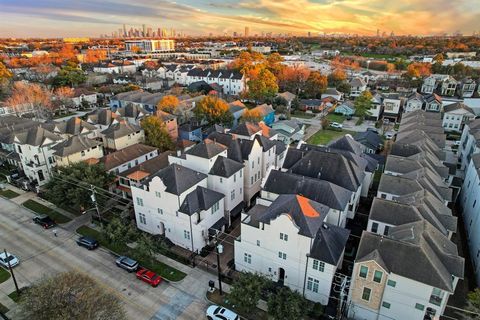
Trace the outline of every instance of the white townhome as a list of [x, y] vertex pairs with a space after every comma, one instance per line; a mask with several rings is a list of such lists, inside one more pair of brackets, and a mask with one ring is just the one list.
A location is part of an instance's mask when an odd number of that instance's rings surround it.
[[131, 187], [137, 224], [139, 229], [149, 233], [163, 235], [175, 244], [191, 251], [198, 252], [209, 243], [209, 232], [222, 229], [227, 222], [224, 217], [223, 194], [207, 188], [207, 175], [182, 166], [177, 164], [171, 164], [143, 182], [141, 187]]
[[52, 170], [56, 165], [54, 153], [55, 151], [52, 147], [61, 142], [63, 138], [46, 130], [39, 126], [20, 132], [15, 133], [13, 143], [20, 158], [25, 175], [31, 182], [36, 183], [41, 186], [48, 182], [52, 175]]
[[326, 305], [329, 299], [333, 279], [337, 269], [341, 267], [345, 247], [350, 231], [325, 222], [330, 209], [326, 206], [298, 195], [281, 195], [272, 203], [265, 201], [260, 201], [246, 214], [242, 214], [241, 237], [235, 241], [235, 264], [236, 270], [260, 273], [279, 283], [297, 291], [307, 299]]
[[465, 124], [470, 121], [475, 119], [475, 112], [471, 108], [460, 102], [455, 103], [444, 106], [443, 111], [443, 128], [447, 131], [454, 131], [461, 132]]
[[463, 279], [464, 271], [464, 259], [458, 255], [457, 246], [429, 223], [423, 220], [391, 228], [387, 237], [366, 231], [363, 232], [354, 265], [348, 296], [349, 318], [363, 320], [376, 320], [407, 319], [412, 320], [439, 319], [445, 309], [449, 296], [453, 294], [459, 279]]
[[473, 155], [465, 170], [465, 178], [459, 198], [459, 202], [462, 210], [464, 222], [468, 240], [468, 244], [471, 257], [477, 285], [480, 284], [480, 221], [479, 217], [480, 199], [480, 153], [478, 153]]
[[477, 119], [465, 124], [462, 134], [458, 151], [460, 168], [460, 172], [463, 176], [473, 154], [480, 153], [480, 119]]
[[417, 92], [413, 92], [409, 96], [408, 95], [405, 103], [404, 112], [406, 113], [418, 110], [422, 110], [425, 102], [425, 100], [423, 96]]
[[220, 85], [223, 89], [223, 94], [234, 95], [238, 95], [243, 92], [247, 90], [247, 80], [245, 76], [241, 72], [224, 69], [220, 70], [195, 68], [188, 71], [186, 78], [186, 84], [189, 85], [196, 82], [203, 81], [209, 84], [216, 84]]
[[136, 144], [143, 143], [145, 138], [144, 131], [140, 126], [133, 124], [126, 123], [123, 119], [123, 121], [112, 125], [103, 131], [101, 132], [105, 148], [112, 150], [120, 150], [125, 148]]

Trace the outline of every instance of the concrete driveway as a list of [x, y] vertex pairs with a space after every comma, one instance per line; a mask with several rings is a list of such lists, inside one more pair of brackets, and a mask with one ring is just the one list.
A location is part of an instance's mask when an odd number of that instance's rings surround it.
[[[33, 224], [32, 219], [33, 214], [14, 203], [4, 199], [0, 199], [0, 241], [1, 249], [5, 248], [10, 252], [18, 256], [21, 262], [14, 270], [18, 282], [20, 287], [28, 286], [43, 277], [70, 270], [74, 270], [86, 273], [93, 277], [104, 287], [122, 301], [130, 319], [160, 319], [164, 320], [175, 319], [203, 319], [208, 304], [204, 298], [208, 280], [213, 277], [194, 268], [181, 283], [162, 283], [158, 288], [153, 288], [137, 280], [134, 274], [130, 274], [116, 267], [114, 263], [115, 257], [107, 251], [101, 248], [94, 251], [89, 251], [76, 245], [75, 241], [77, 236], [73, 233], [61, 228], [57, 228], [58, 237], [54, 237], [52, 230], [43, 230], [40, 226]], [[0, 285], [0, 300], [10, 299], [5, 296], [14, 291], [13, 281], [10, 279]], [[11, 317], [14, 311], [9, 311]]]

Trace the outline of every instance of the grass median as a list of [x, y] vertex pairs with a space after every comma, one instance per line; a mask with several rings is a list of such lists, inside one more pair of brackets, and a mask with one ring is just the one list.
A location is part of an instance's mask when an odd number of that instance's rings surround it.
[[33, 200], [27, 200], [22, 204], [24, 207], [29, 209], [39, 214], [43, 214], [47, 215], [51, 218], [57, 223], [60, 224], [65, 223], [71, 221], [71, 219], [65, 216], [51, 208], [48, 207], [40, 203]]
[[351, 134], [353, 135], [356, 133], [351, 131], [343, 130], [337, 130], [327, 129], [325, 130], [320, 130], [313, 135], [313, 136], [309, 138], [307, 142], [310, 144], [317, 145], [325, 145], [329, 143], [331, 141], [341, 137], [347, 134]]
[[3, 198], [11, 199], [16, 197], [20, 195], [19, 194], [13, 191], [8, 189], [3, 189], [5, 190], [0, 190], [0, 196], [5, 197]]
[[125, 245], [112, 244], [105, 240], [102, 234], [98, 231], [86, 226], [82, 226], [75, 231], [84, 236], [89, 236], [96, 239], [100, 244], [102, 246], [120, 255], [126, 255], [135, 259], [138, 260], [139, 264], [153, 271], [159, 275], [167, 280], [172, 281], [179, 281], [185, 278], [186, 274], [162, 262], [156, 260], [154, 261], [146, 261], [141, 259], [137, 259], [135, 254], [135, 250]]
[[0, 283], [2, 283], [9, 279], [10, 277], [10, 272], [5, 269], [1, 267], [0, 268]]

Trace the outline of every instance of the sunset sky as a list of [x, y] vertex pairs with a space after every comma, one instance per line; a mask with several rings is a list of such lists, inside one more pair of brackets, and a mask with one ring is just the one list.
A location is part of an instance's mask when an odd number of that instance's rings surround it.
[[101, 33], [110, 33], [119, 29], [124, 24], [138, 28], [144, 23], [153, 28], [161, 27], [173, 28], [191, 35], [232, 33], [234, 31], [243, 32], [245, 26], [249, 26], [252, 34], [264, 32], [289, 33], [304, 35], [308, 32], [351, 33], [372, 35], [376, 33], [377, 28], [388, 33], [392, 31], [396, 34], [438, 34], [444, 32], [450, 33], [458, 31], [467, 34], [480, 30], [480, 9], [479, 0], [304, 0], [179, 0], [175, 1], [159, 0], [108, 0], [102, 1], [84, 0], [0, 0], [0, 37], [59, 36], [97, 36]]

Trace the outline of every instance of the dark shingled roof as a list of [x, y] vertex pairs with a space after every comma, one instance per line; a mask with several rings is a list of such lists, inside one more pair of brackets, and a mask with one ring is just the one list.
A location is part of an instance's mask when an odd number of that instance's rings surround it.
[[350, 234], [350, 230], [349, 230], [326, 223], [324, 223], [319, 229], [315, 237], [310, 253], [310, 257], [327, 263], [336, 266], [341, 258], [343, 253]]
[[224, 156], [219, 156], [216, 160], [209, 173], [209, 174], [217, 176], [219, 176], [227, 178], [231, 176], [243, 168], [244, 166], [243, 164], [228, 158], [222, 157]]
[[161, 153], [157, 156], [141, 163], [140, 164], [122, 172], [118, 174], [119, 176], [126, 177], [133, 173], [140, 171], [147, 173], [150, 175], [155, 173], [169, 165], [168, 164], [168, 156], [177, 154], [173, 151], [166, 151]]
[[392, 194], [396, 196], [405, 196], [414, 194], [423, 191], [423, 187], [417, 181], [399, 176], [395, 176], [384, 174], [381, 177], [378, 189], [379, 192], [382, 192]]
[[270, 224], [270, 221], [275, 219], [283, 214], [288, 214], [299, 228], [299, 234], [312, 238], [316, 236], [318, 230], [322, 225], [329, 211], [328, 207], [319, 203], [299, 195], [287, 194], [289, 195], [280, 195], [265, 211], [259, 210], [252, 218], [252, 223], [257, 224], [260, 222]]
[[197, 188], [188, 194], [185, 198], [179, 209], [179, 211], [186, 214], [190, 216], [194, 214], [202, 211], [207, 210], [222, 199], [225, 198], [223, 194], [197, 185]]
[[464, 279], [464, 259], [458, 255], [456, 245], [425, 220], [407, 224], [397, 227], [391, 228], [387, 237], [382, 236], [365, 231], [363, 232], [357, 254], [356, 263], [373, 260], [377, 261], [387, 272], [392, 273], [453, 293], [452, 275]]
[[262, 129], [258, 124], [250, 122], [243, 122], [245, 123], [240, 123], [237, 127], [229, 131], [229, 133], [234, 134], [245, 136], [251, 136], [261, 131], [262, 131]]
[[105, 156], [100, 159], [100, 162], [104, 164], [105, 168], [107, 171], [127, 162], [132, 160], [141, 156], [157, 150], [157, 148], [149, 146], [142, 144], [135, 144], [125, 148], [121, 150], [116, 151]]
[[224, 151], [228, 149], [227, 148], [226, 146], [215, 141], [207, 138], [203, 141], [199, 143], [198, 144], [187, 151], [186, 154], [204, 158], [209, 159], [210, 159]]
[[276, 145], [274, 141], [267, 138], [262, 135], [258, 135], [254, 137], [259, 143], [262, 147], [263, 152], [265, 152], [269, 150]]
[[63, 157], [77, 153], [103, 144], [97, 140], [93, 140], [83, 136], [73, 136], [51, 148], [56, 151], [53, 153], [58, 156]]
[[171, 193], [176, 195], [180, 195], [187, 190], [197, 184], [201, 181], [207, 178], [207, 175], [182, 166], [177, 164], [171, 164], [158, 172], [145, 181], [144, 184], [148, 184], [154, 177], [158, 177], [162, 180], [166, 187], [166, 192]]
[[334, 209], [342, 211], [345, 210], [352, 195], [352, 191], [346, 189], [326, 181], [294, 174], [277, 170], [272, 170], [269, 175], [262, 190], [277, 194], [298, 194], [320, 203]]
[[103, 131], [101, 132], [108, 138], [115, 139], [123, 137], [133, 133], [139, 132], [142, 130], [140, 126], [137, 125], [124, 122], [120, 122], [112, 125]]
[[382, 139], [379, 135], [374, 132], [370, 130], [366, 130], [368, 131], [357, 133], [354, 138], [356, 141], [361, 143], [371, 149], [376, 150], [380, 148], [380, 147], [383, 143]]
[[15, 138], [19, 141], [20, 144], [25, 144], [33, 146], [39, 146], [45, 144], [46, 140], [50, 140], [53, 142], [58, 141], [63, 139], [61, 137], [39, 126], [38, 127], [34, 127], [22, 132], [15, 134]]

